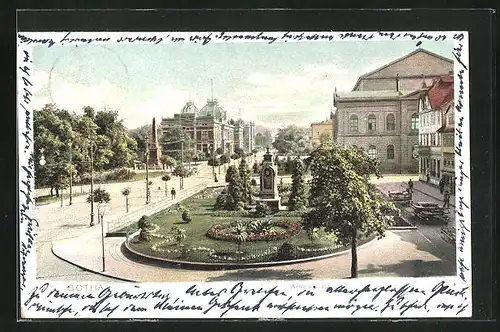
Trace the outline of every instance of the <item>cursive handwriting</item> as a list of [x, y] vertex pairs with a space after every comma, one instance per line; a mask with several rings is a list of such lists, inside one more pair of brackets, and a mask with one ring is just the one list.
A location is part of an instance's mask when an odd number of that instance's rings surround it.
[[181, 317], [194, 314], [198, 317], [259, 317], [263, 316], [279, 317], [283, 316], [298, 317], [330, 317], [344, 313], [351, 315], [374, 315], [386, 312], [393, 312], [398, 315], [416, 315], [420, 313], [455, 311], [457, 315], [467, 308], [467, 287], [461, 287], [449, 282], [442, 280], [424, 289], [408, 283], [397, 285], [376, 285], [370, 283], [356, 287], [340, 282], [335, 285], [317, 288], [313, 291], [308, 289], [294, 288], [276, 283], [256, 287], [254, 283], [249, 284], [245, 282], [214, 284], [195, 284], [169, 287], [164, 285], [159, 287], [143, 285], [124, 288], [118, 285], [75, 287], [63, 287], [47, 282], [33, 288], [23, 304], [28, 311], [50, 313], [60, 317], [84, 316], [89, 317], [123, 317], [123, 312], [145, 314], [168, 313], [168, 317]]
[[[19, 110], [23, 109], [18, 115], [24, 117], [22, 122], [25, 126], [21, 130], [21, 134], [25, 142], [20, 142], [20, 146], [23, 146], [23, 152], [27, 157], [27, 163], [23, 165], [19, 165], [20, 170], [19, 205], [19, 223], [24, 226], [24, 235], [21, 239], [20, 244], [20, 269], [21, 291], [26, 287], [27, 262], [28, 257], [32, 252], [36, 235], [35, 229], [39, 226], [37, 220], [30, 215], [31, 210], [34, 205], [33, 195], [34, 185], [34, 157], [31, 151], [33, 144], [32, 136], [33, 132], [31, 112], [29, 110], [32, 94], [31, 89], [33, 85], [30, 80], [30, 65], [32, 62], [30, 54], [27, 50], [22, 50], [22, 63], [18, 68], [21, 74], [20, 76], [22, 89], [20, 93]], [[35, 41], [30, 40], [26, 40], [27, 45]], [[25, 160], [20, 157], [20, 161]]]

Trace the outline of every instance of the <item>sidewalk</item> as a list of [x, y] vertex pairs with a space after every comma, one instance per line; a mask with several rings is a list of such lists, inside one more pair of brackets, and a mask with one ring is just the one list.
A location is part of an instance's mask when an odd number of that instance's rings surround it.
[[[197, 282], [249, 280], [286, 280], [337, 279], [348, 278], [350, 274], [351, 255], [349, 250], [331, 258], [315, 261], [270, 267], [212, 271], [208, 270], [194, 270], [177, 268], [171, 265], [152, 263], [140, 263], [126, 257], [123, 252], [123, 243], [126, 238], [105, 238], [105, 272], [103, 272], [100, 234], [94, 231], [79, 238], [59, 241], [53, 244], [52, 251], [57, 257], [87, 270], [123, 281], [144, 282]], [[374, 240], [365, 245], [358, 248], [358, 264], [360, 277], [421, 277], [451, 275], [455, 275], [455, 265], [453, 261], [441, 258], [438, 252], [432, 247], [420, 233], [412, 231], [387, 231], [385, 237], [380, 240]]]
[[[415, 181], [414, 184], [414, 190], [419, 192], [438, 201], [443, 202], [443, 194], [440, 193], [439, 188], [421, 181]], [[450, 206], [456, 207], [455, 206], [455, 197], [454, 195], [450, 195]]]

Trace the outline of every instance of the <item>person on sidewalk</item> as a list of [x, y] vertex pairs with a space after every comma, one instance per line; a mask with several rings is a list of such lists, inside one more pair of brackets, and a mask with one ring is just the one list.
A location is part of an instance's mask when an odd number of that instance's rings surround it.
[[429, 183], [430, 181], [430, 171], [427, 167], [426, 174], [426, 182]]
[[408, 187], [407, 190], [410, 195], [412, 195], [413, 191], [413, 185], [414, 185], [411, 179], [410, 179], [408, 183]]
[[445, 182], [444, 177], [441, 177], [440, 181], [439, 182], [439, 189], [441, 194], [443, 194], [445, 185]]
[[172, 187], [171, 193], [172, 199], [173, 201], [175, 199], [176, 193], [175, 189]]
[[449, 209], [450, 207], [449, 208], [450, 198], [450, 194], [447, 188], [444, 192], [443, 207], [444, 208], [445, 208]]

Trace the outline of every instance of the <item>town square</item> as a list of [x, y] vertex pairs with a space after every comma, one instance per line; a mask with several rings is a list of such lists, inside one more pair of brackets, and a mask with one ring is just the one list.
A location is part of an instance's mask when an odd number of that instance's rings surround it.
[[362, 43], [342, 41], [335, 43], [298, 43], [263, 45], [251, 42], [206, 45], [119, 46], [60, 46], [33, 49], [36, 86], [33, 119], [35, 179], [35, 212], [39, 225], [36, 241], [38, 279], [88, 281], [161, 282], [264, 280], [305, 280], [359, 278], [455, 276], [456, 272], [455, 213], [455, 118], [453, 42], [429, 42], [420, 47], [407, 41]]

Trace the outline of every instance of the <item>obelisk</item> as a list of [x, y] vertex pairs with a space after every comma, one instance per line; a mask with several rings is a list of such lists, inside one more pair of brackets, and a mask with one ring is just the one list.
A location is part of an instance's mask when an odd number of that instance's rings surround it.
[[161, 156], [161, 150], [159, 147], [157, 136], [157, 131], [155, 118], [153, 118], [152, 123], [151, 134], [149, 142], [149, 160], [150, 164], [157, 166], [160, 166], [161, 162], [160, 160]]

